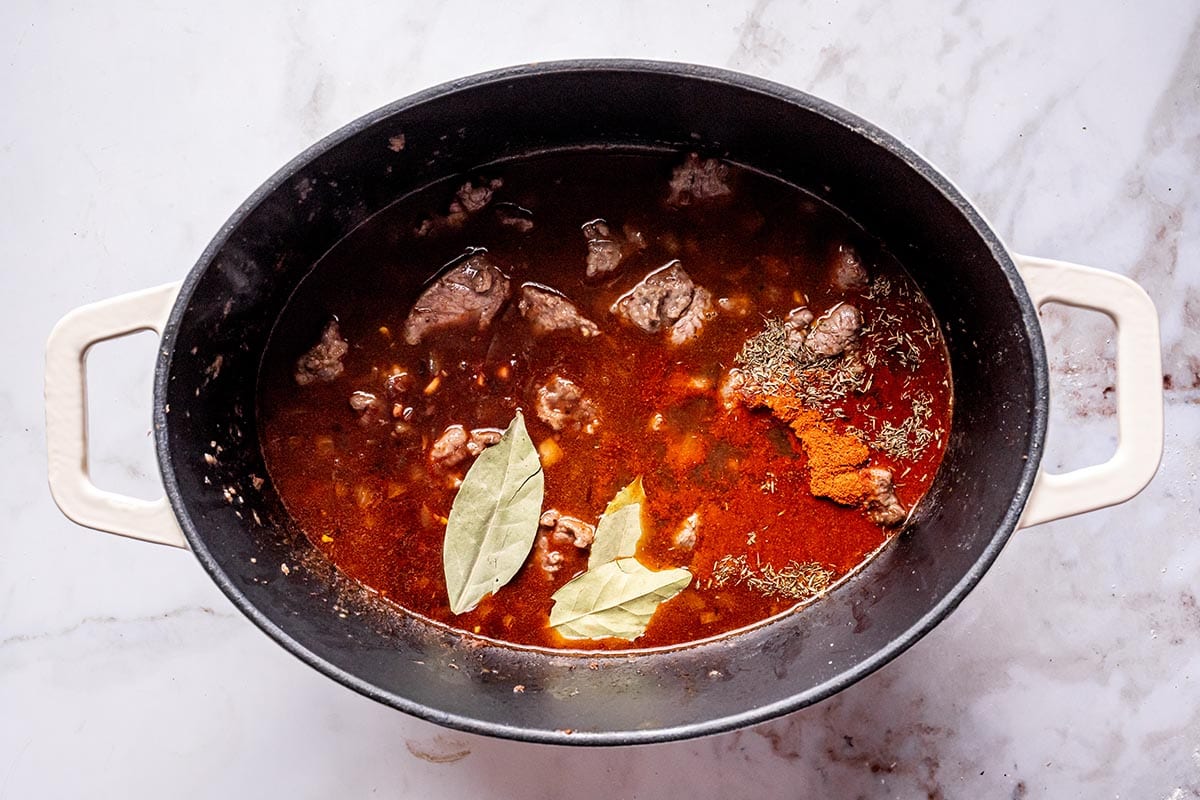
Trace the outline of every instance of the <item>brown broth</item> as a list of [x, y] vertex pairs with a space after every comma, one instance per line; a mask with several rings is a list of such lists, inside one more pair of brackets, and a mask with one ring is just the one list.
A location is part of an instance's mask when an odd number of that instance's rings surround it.
[[[921, 340], [915, 369], [881, 352], [867, 393], [846, 398], [839, 426], [900, 425], [910, 416], [915, 393], [929, 393], [935, 439], [919, 457], [899, 460], [873, 450], [871, 463], [893, 469], [898, 499], [910, 508], [928, 491], [943, 454], [951, 407], [948, 358], [931, 310], [910, 277], [882, 245], [833, 208], [793, 186], [733, 167], [730, 197], [673, 210], [664, 203], [675, 155], [555, 154], [487, 168], [482, 175], [504, 179], [492, 204], [461, 226], [422, 238], [413, 234], [423, 219], [445, 210], [461, 180], [438, 184], [394, 204], [359, 227], [323, 257], [296, 292], [277, 324], [263, 361], [259, 403], [261, 441], [271, 480], [302, 531], [340, 570], [405, 609], [470, 633], [514, 643], [555, 648], [646, 648], [690, 642], [742, 628], [797, 606], [796, 600], [765, 597], [744, 584], [717, 586], [710, 580], [713, 564], [723, 556], [745, 555], [751, 564], [819, 563], [844, 577], [894, 534], [855, 510], [810, 495], [804, 451], [786, 427], [763, 411], [723, 410], [715, 389], [747, 338], [807, 299], [818, 314], [842, 299], [851, 299], [869, 321], [886, 312], [897, 316], [900, 331], [935, 330]], [[641, 474], [648, 498], [639, 558], [653, 569], [686, 565], [695, 575], [690, 587], [658, 609], [646, 633], [636, 641], [566, 641], [548, 627], [552, 593], [585, 568], [587, 553], [567, 545], [561, 570], [547, 575], [532, 555], [513, 581], [465, 615], [449, 612], [441, 560], [445, 521], [468, 460], [446, 474], [429, 466], [428, 447], [448, 425], [505, 427], [520, 407], [535, 445], [554, 437], [564, 456], [545, 468], [545, 506], [594, 523], [618, 489]], [[511, 301], [489, 329], [438, 333], [416, 346], [405, 345], [399, 331], [424, 282], [468, 247], [484, 247], [518, 287], [526, 280], [547, 284], [569, 297], [604, 332], [589, 339], [561, 332], [535, 338]], [[750, 303], [748, 314], [722, 310], [695, 341], [677, 347], [615, 319], [608, 306], [647, 273], [674, 258], [715, 297]], [[578, 382], [600, 409], [601, 424], [593, 436], [581, 431], [554, 433], [531, 411], [537, 388], [554, 372]], [[642, 231], [649, 246], [626, 259], [610, 280], [586, 280], [583, 223], [598, 217]], [[382, 393], [385, 377], [399, 367], [415, 376], [415, 385], [396, 400], [412, 411], [413, 434], [393, 436], [390, 425], [363, 425], [347, 401], [354, 390]], [[297, 386], [292, 376], [297, 358], [313, 345], [331, 315], [350, 344], [343, 374], [331, 382]], [[890, 293], [837, 292], [826, 279], [832, 253], [842, 244], [854, 246], [876, 281], [891, 282]], [[500, 223], [494, 207], [504, 201], [532, 210], [535, 227], [527, 234]], [[672, 548], [671, 535], [697, 510], [702, 518], [694, 553]], [[660, 412], [666, 424], [652, 432], [648, 422]]]

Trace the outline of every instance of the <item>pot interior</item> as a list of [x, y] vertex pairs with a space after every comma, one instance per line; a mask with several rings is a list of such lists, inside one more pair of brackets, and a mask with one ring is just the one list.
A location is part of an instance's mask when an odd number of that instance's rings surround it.
[[[716, 70], [630, 62], [577, 62], [497, 72], [438, 88], [375, 112], [321, 142], [280, 171], [232, 217], [190, 273], [165, 335], [156, 383], [156, 433], [165, 486], [196, 555], [219, 585], [249, 617], [303, 660], [366, 695], [433, 721], [482, 733], [558, 743], [630, 743], [698, 735], [752, 722], [817, 701], [884, 664], [938, 622], [978, 580], [1015, 526], [1040, 458], [1047, 408], [1045, 360], [1035, 315], [1003, 245], [956, 190], [904, 146], [838, 108], [782, 87]], [[706, 152], [782, 179], [823, 197], [887, 244], [921, 287], [939, 317], [951, 356], [955, 403], [950, 440], [940, 472], [909, 528], [862, 569], [818, 602], [765, 626], [696, 646], [637, 655], [559, 654], [480, 644], [392, 612], [334, 571], [310, 546], [283, 509], [262, 463], [254, 414], [259, 363], [271, 328], [295, 287], [327, 250], [368, 217], [421, 186], [501, 160], [556, 150], [595, 147]]]

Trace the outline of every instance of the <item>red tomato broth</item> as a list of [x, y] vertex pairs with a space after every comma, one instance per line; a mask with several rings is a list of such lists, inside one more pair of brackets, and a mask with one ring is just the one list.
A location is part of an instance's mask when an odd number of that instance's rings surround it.
[[[400, 607], [470, 633], [523, 645], [598, 649], [663, 647], [715, 636], [764, 620], [798, 604], [792, 599], [765, 596], [743, 584], [712, 585], [712, 566], [721, 557], [744, 555], [752, 565], [815, 562], [844, 577], [896, 532], [872, 523], [862, 511], [811, 496], [804, 452], [795, 436], [765, 410], [723, 409], [716, 390], [746, 339], [762, 331], [764, 317], [782, 317], [805, 296], [818, 314], [843, 299], [852, 300], [868, 321], [883, 309], [900, 316], [906, 329], [935, 326], [932, 311], [894, 256], [840, 213], [805, 192], [768, 177], [733, 168], [732, 196], [673, 210], [664, 203], [675, 156], [556, 154], [485, 169], [483, 175], [504, 179], [494, 202], [511, 202], [533, 211], [534, 228], [526, 234], [502, 224], [488, 207], [460, 227], [421, 238], [413, 234], [423, 219], [445, 210], [460, 181], [440, 184], [403, 199], [369, 220], [325, 255], [298, 289], [277, 324], [263, 361], [259, 402], [260, 437], [269, 474], [290, 514], [309, 538], [339, 569]], [[648, 497], [638, 558], [652, 569], [686, 565], [694, 574], [692, 585], [657, 610], [645, 634], [634, 642], [565, 640], [548, 627], [552, 593], [586, 568], [587, 552], [567, 545], [560, 570], [548, 575], [531, 556], [514, 580], [461, 616], [450, 614], [442, 567], [444, 523], [469, 460], [445, 473], [429, 465], [428, 447], [448, 425], [504, 428], [520, 408], [535, 445], [553, 437], [563, 456], [545, 467], [545, 507], [594, 523], [618, 490], [640, 474]], [[596, 338], [561, 331], [535, 337], [511, 301], [489, 328], [442, 331], [411, 347], [399, 333], [424, 281], [469, 247], [485, 247], [514, 285], [533, 280], [559, 290], [603, 330]], [[834, 425], [866, 429], [869, 416], [898, 425], [910, 414], [912, 393], [928, 392], [938, 436], [918, 457], [899, 460], [872, 449], [871, 464], [893, 469], [899, 501], [911, 509], [929, 489], [943, 454], [951, 407], [948, 357], [939, 334], [920, 344], [920, 362], [914, 370], [883, 354], [873, 369], [871, 391], [839, 402], [845, 417]], [[608, 310], [613, 301], [651, 271], [674, 258], [716, 298], [747, 298], [752, 309], [743, 316], [720, 309], [696, 340], [677, 346], [616, 319]], [[537, 389], [552, 373], [569, 377], [598, 405], [601, 424], [595, 433], [550, 430], [532, 410]], [[649, 245], [626, 259], [610, 280], [587, 280], [582, 223], [599, 217], [641, 230]], [[414, 377], [401, 402], [413, 410], [414, 435], [393, 437], [389, 427], [363, 426], [347, 401], [353, 390], [379, 392], [396, 365]], [[298, 357], [310, 347], [333, 315], [350, 345], [342, 375], [330, 382], [297, 386], [291, 375]], [[896, 289], [885, 298], [838, 292], [825, 275], [837, 245], [853, 245], [874, 278], [885, 277]], [[701, 519], [693, 554], [672, 547], [672, 536], [696, 510]], [[661, 430], [650, 430], [654, 414], [663, 414]]]

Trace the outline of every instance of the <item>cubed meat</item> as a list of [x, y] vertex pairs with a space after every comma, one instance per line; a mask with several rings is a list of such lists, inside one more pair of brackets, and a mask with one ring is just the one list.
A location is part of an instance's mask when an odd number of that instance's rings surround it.
[[789, 346], [794, 350], [798, 352], [804, 344], [816, 316], [806, 307], [800, 307], [791, 310], [784, 319], [783, 327], [786, 332]]
[[712, 294], [705, 287], [696, 286], [692, 300], [682, 316], [671, 326], [668, 338], [672, 344], [679, 345], [689, 341], [699, 335], [706, 321], [714, 315]]
[[701, 159], [697, 154], [693, 153], [688, 155], [684, 163], [674, 170], [670, 184], [670, 190], [667, 202], [670, 206], [680, 207], [730, 194], [731, 190], [728, 184], [729, 168], [716, 159]]
[[596, 324], [582, 315], [574, 304], [565, 297], [545, 287], [527, 283], [522, 286], [518, 308], [523, 317], [529, 321], [535, 333], [543, 334], [555, 331], [573, 331], [586, 338], [599, 335], [600, 329]]
[[535, 407], [538, 418], [555, 431], [561, 431], [567, 429], [582, 429], [591, 434], [599, 423], [596, 405], [584, 395], [582, 390], [574, 381], [555, 374], [547, 383], [538, 389]]
[[829, 272], [831, 284], [840, 291], [859, 291], [865, 289], [869, 283], [869, 275], [855, 249], [848, 245], [839, 245], [833, 257]]
[[362, 391], [354, 391], [349, 398], [349, 404], [353, 411], [357, 413], [360, 423], [365, 426], [389, 424], [392, 420], [389, 405], [385, 400], [370, 392]]
[[470, 181], [459, 187], [445, 215], [434, 215], [423, 220], [414, 233], [419, 236], [426, 236], [447, 228], [457, 228], [464, 224], [470, 216], [486, 207], [491, 201], [496, 190], [502, 186], [502, 180], [498, 178], [488, 181], [480, 180], [478, 184]]
[[739, 406], [743, 398], [742, 391], [746, 383], [745, 376], [739, 368], [731, 368], [722, 380], [718, 388], [718, 398], [721, 405], [726, 411], [730, 411]]
[[535, 561], [548, 580], [560, 570], [564, 559], [563, 552], [552, 548], [550, 531], [544, 529], [537, 538], [534, 550]]
[[823, 356], [837, 356], [856, 345], [863, 322], [862, 316], [856, 307], [846, 303], [840, 303], [816, 320], [805, 339], [805, 344], [813, 353]]
[[672, 541], [674, 548], [684, 550], [692, 550], [696, 547], [700, 519], [699, 512], [693, 512], [684, 522], [679, 531], [674, 534]]
[[329, 382], [341, 375], [344, 369], [342, 361], [349, 349], [348, 343], [341, 336], [337, 319], [330, 321], [324, 328], [319, 342], [315, 345], [297, 361], [294, 377], [297, 384], [302, 386], [317, 382]]
[[477, 456], [487, 447], [498, 443], [504, 431], [494, 428], [478, 428], [467, 431], [463, 425], [455, 424], [447, 427], [443, 433], [432, 445], [429, 455], [431, 463], [441, 468], [446, 469], [456, 466], [469, 457]]
[[498, 203], [495, 207], [496, 218], [504, 225], [513, 228], [522, 233], [527, 233], [534, 228], [533, 212], [528, 209], [512, 203]]
[[669, 328], [671, 341], [678, 344], [693, 338], [713, 312], [712, 294], [695, 284], [677, 261], [673, 261], [651, 273], [613, 304], [611, 311], [647, 333], [655, 333]]
[[481, 210], [491, 202], [495, 191], [501, 187], [503, 183], [502, 179], [497, 178], [489, 181], [480, 181], [478, 186], [469, 181], [460, 187], [450, 205], [450, 214], [464, 213], [469, 215]]
[[436, 466], [447, 468], [455, 466], [464, 460], [469, 454], [467, 447], [469, 436], [465, 428], [461, 425], [456, 424], [447, 427], [443, 433], [432, 445], [429, 455], [430, 461]]
[[620, 265], [623, 255], [621, 243], [612, 233], [607, 223], [602, 219], [596, 219], [584, 224], [582, 230], [587, 242], [586, 276], [590, 278], [610, 273]]
[[894, 492], [892, 472], [886, 468], [873, 467], [864, 469], [860, 473], [866, 480], [870, 493], [863, 504], [863, 508], [870, 519], [878, 524], [890, 527], [900, 524], [907, 516], [908, 512], [899, 501]]
[[363, 391], [354, 391], [349, 398], [349, 404], [353, 410], [360, 413], [365, 411], [378, 401], [375, 395], [371, 393]]
[[539, 524], [543, 527], [549, 529], [550, 540], [557, 544], [571, 544], [580, 549], [590, 548], [594, 539], [595, 531], [595, 526], [577, 518], [561, 514], [556, 509], [549, 509], [540, 516]]
[[496, 428], [477, 428], [470, 431], [466, 447], [470, 455], [477, 456], [487, 447], [494, 445], [500, 442], [503, 435], [503, 430]]
[[507, 276], [493, 264], [485, 253], [476, 253], [443, 273], [419, 297], [404, 324], [403, 334], [406, 344], [417, 345], [428, 333], [455, 327], [476, 326], [479, 331], [485, 329], [507, 301], [510, 293], [510, 282]]

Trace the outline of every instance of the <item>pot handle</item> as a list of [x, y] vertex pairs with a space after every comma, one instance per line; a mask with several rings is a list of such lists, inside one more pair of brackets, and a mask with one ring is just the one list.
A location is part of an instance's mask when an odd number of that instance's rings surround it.
[[187, 544], [166, 497], [150, 502], [100, 489], [92, 482], [88, 467], [86, 380], [85, 362], [89, 349], [99, 342], [147, 330], [161, 334], [181, 285], [175, 282], [82, 306], [66, 314], [52, 329], [46, 345], [45, 397], [49, 484], [53, 498], [64, 515], [80, 525], [136, 539], [187, 548]]
[[1040, 470], [1020, 521], [1022, 528], [1122, 503], [1139, 493], [1153, 479], [1163, 452], [1163, 392], [1158, 316], [1152, 300], [1141, 286], [1126, 277], [1110, 272], [1065, 262], [1013, 254], [1014, 260], [1036, 307], [1051, 302], [1098, 311], [1107, 315], [1117, 328], [1117, 355], [1118, 447], [1109, 461], [1060, 474]]

